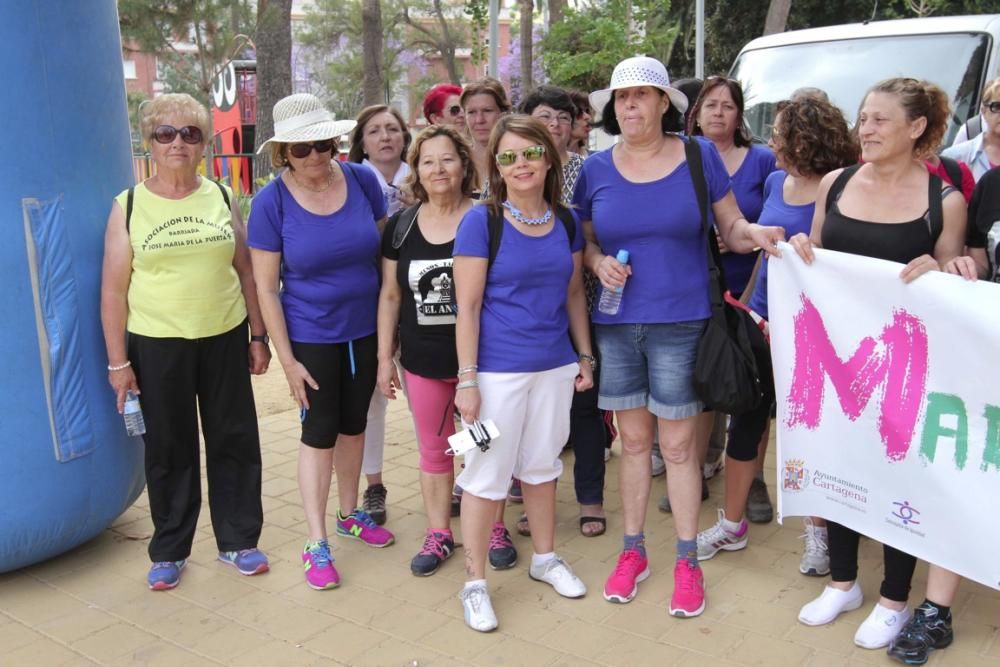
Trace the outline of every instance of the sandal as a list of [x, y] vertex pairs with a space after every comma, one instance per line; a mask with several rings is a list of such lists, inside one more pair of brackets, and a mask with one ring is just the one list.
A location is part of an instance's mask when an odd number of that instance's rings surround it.
[[[588, 537], [596, 537], [602, 535], [606, 532], [607, 518], [602, 516], [581, 516], [579, 520], [580, 522], [580, 531], [583, 536]], [[588, 533], [584, 528], [586, 525], [591, 523], [600, 525], [599, 529], [593, 531]]]
[[530, 537], [531, 533], [530, 527], [527, 515], [526, 513], [522, 513], [520, 517], [516, 523], [516, 531], [520, 536]]

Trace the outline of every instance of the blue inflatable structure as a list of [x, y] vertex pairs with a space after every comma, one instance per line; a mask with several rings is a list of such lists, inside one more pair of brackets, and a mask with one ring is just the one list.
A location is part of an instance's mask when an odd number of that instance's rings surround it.
[[4, 325], [0, 345], [3, 374], [0, 383], [0, 572], [16, 569], [60, 554], [96, 536], [136, 499], [143, 487], [142, 442], [127, 437], [106, 378], [106, 357], [100, 323], [99, 298], [104, 229], [112, 198], [132, 182], [131, 154], [116, 0], [60, 1], [26, 0], [6, 3], [0, 29], [0, 86], [6, 159], [0, 184], [0, 266], [3, 272], [0, 306]]

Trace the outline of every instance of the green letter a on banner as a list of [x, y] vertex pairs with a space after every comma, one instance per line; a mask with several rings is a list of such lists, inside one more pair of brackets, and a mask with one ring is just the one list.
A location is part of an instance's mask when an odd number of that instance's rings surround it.
[[[940, 437], [953, 438], [955, 443], [955, 465], [960, 470], [964, 469], [968, 455], [968, 420], [964, 402], [959, 396], [955, 395], [932, 392], [927, 395], [927, 408], [920, 450], [920, 457], [933, 464], [935, 458], [938, 441]], [[954, 427], [942, 425], [942, 418], [946, 416], [953, 416], [955, 423]]]

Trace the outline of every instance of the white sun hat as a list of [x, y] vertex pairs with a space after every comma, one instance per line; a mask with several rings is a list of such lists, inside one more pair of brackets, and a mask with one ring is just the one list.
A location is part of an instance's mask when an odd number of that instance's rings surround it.
[[336, 120], [334, 114], [327, 109], [318, 98], [310, 94], [294, 94], [278, 101], [273, 108], [274, 136], [261, 144], [256, 153], [261, 153], [270, 142], [293, 143], [311, 142], [339, 137], [352, 131], [357, 124], [355, 120]]
[[626, 88], [642, 86], [652, 86], [665, 92], [669, 98], [671, 106], [677, 108], [682, 114], [688, 109], [688, 101], [686, 96], [679, 90], [670, 86], [670, 80], [665, 66], [657, 59], [646, 56], [634, 56], [626, 59], [617, 64], [613, 71], [609, 88], [592, 92], [589, 96], [590, 103], [597, 113], [602, 113], [605, 106], [611, 98], [615, 90]]

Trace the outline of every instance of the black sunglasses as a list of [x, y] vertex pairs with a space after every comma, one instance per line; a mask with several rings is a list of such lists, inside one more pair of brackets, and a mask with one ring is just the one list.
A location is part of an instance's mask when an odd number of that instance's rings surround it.
[[191, 144], [200, 144], [203, 140], [203, 134], [199, 127], [193, 126], [186, 126], [178, 128], [168, 125], [160, 125], [153, 130], [153, 137], [158, 143], [165, 144], [169, 144], [173, 142], [179, 133], [184, 143]]
[[320, 154], [332, 151], [334, 144], [333, 139], [329, 139], [308, 143], [300, 143], [292, 144], [289, 148], [289, 153], [296, 158], [301, 159], [308, 157], [313, 150]]
[[993, 101], [991, 102], [984, 102], [983, 105], [984, 108], [992, 113], [1000, 113], [1000, 101]]
[[452, 116], [456, 116], [462, 111], [461, 106], [457, 105], [453, 105], [444, 109]]

